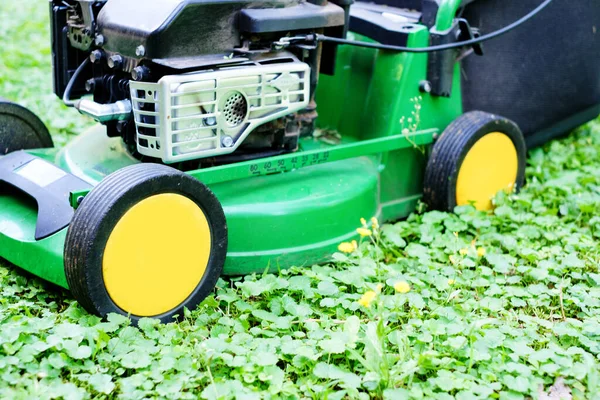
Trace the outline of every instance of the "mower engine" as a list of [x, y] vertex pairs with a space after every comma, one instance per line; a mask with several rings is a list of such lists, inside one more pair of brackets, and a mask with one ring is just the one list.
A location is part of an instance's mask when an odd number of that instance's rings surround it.
[[299, 136], [312, 133], [316, 116], [313, 98], [319, 72], [333, 73], [335, 48], [331, 47], [323, 51], [322, 44], [294, 44], [293, 36], [320, 33], [343, 37], [348, 4], [340, 6], [326, 1], [282, 0], [265, 1], [223, 0], [50, 0], [51, 5], [55, 93], [68, 104], [105, 125], [109, 136], [121, 136], [132, 154], [139, 158], [171, 163], [198, 160], [207, 163], [224, 163], [273, 155], [296, 150]]

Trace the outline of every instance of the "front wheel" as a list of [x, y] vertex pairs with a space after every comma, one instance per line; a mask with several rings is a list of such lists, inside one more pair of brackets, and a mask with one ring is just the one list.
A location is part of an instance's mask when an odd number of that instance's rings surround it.
[[451, 211], [457, 206], [471, 204], [481, 211], [493, 208], [492, 199], [500, 190], [511, 191], [520, 189], [524, 182], [526, 162], [526, 147], [523, 135], [517, 125], [508, 119], [481, 111], [474, 111], [463, 114], [448, 126], [433, 147], [425, 172], [423, 199], [432, 209]]
[[87, 195], [76, 212], [68, 231], [64, 250], [65, 270], [69, 287], [77, 300], [88, 311], [103, 317], [112, 312], [129, 315], [135, 323], [140, 317], [152, 317], [170, 323], [175, 315], [182, 316], [184, 307], [193, 309], [212, 292], [224, 266], [227, 249], [227, 227], [222, 207], [212, 192], [202, 183], [188, 175], [167, 166], [155, 164], [137, 164], [120, 170], [107, 177]]

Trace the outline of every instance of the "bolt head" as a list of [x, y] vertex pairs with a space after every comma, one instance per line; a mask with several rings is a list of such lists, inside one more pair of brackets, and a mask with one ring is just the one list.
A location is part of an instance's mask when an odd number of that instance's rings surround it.
[[95, 83], [96, 85], [95, 79], [92, 78], [92, 79], [87, 80], [85, 84], [85, 88], [87, 92], [93, 92], [95, 88]]
[[138, 57], [142, 57], [145, 56], [146, 51], [144, 46], [143, 45], [139, 45], [136, 49], [136, 51], [135, 52]]
[[94, 43], [95, 43], [95, 45], [99, 47], [104, 45], [105, 41], [105, 39], [103, 35], [99, 34], [97, 35], [96, 35]]
[[224, 147], [232, 147], [234, 143], [232, 138], [229, 136], [224, 136], [222, 140], [222, 143]]
[[121, 120], [117, 122], [116, 126], [117, 132], [122, 133], [124, 132], [128, 124], [128, 122], [123, 120]]
[[104, 55], [103, 51], [99, 50], [93, 50], [90, 54], [90, 61], [95, 64], [97, 64], [101, 61], [104, 56]]
[[213, 126], [217, 124], [217, 121], [215, 117], [207, 117], [209, 118], [204, 118], [203, 121], [206, 126]]
[[423, 93], [429, 93], [432, 91], [432, 87], [430, 82], [426, 80], [424, 80], [419, 83], [419, 90]]
[[137, 66], [139, 67], [134, 68], [131, 73], [132, 79], [136, 81], [140, 81], [144, 80], [148, 77], [149, 73], [149, 71], [147, 67], [141, 66]]
[[112, 55], [108, 60], [107, 64], [110, 69], [119, 69], [121, 68], [123, 64], [123, 60], [122, 56], [118, 55]]

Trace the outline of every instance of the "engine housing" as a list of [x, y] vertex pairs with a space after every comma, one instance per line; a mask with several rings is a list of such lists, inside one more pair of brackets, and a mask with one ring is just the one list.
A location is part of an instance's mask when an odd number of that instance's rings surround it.
[[320, 33], [341, 37], [344, 33], [348, 5], [338, 7], [337, 1], [305, 0], [50, 0], [55, 93], [69, 105], [106, 126], [108, 136], [121, 136], [131, 154], [142, 161], [171, 163], [178, 168], [195, 168], [199, 165], [216, 165], [289, 152], [297, 149], [299, 136], [312, 134], [317, 116], [314, 96], [319, 73], [333, 73], [336, 46], [330, 44], [285, 40]]
[[259, 126], [305, 108], [309, 103], [310, 69], [307, 64], [291, 58], [289, 62], [263, 65], [258, 62], [250, 65], [215, 69], [196, 73], [163, 76], [157, 83], [130, 82], [131, 95], [137, 138], [137, 149], [140, 154], [161, 159], [164, 163], [170, 163], [233, 153], [252, 131]]

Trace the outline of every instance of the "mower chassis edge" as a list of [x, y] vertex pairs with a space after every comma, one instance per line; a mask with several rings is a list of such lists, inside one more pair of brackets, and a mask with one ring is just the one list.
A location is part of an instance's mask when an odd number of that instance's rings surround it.
[[67, 228], [65, 228], [53, 235], [37, 241], [33, 239], [36, 217], [36, 212], [30, 212], [30, 208], [22, 204], [20, 199], [10, 199], [9, 207], [13, 207], [15, 219], [11, 221], [1, 221], [0, 226], [0, 247], [3, 251], [1, 257], [25, 270], [54, 284], [68, 289], [63, 262], [63, 251]]
[[[352, 143], [333, 146], [329, 149], [319, 149], [304, 151], [237, 163], [190, 171], [186, 173], [208, 185], [237, 180], [246, 178], [287, 172], [310, 166], [348, 159], [361, 156], [377, 154], [411, 147], [431, 144], [438, 130], [434, 128], [414, 132], [410, 134], [398, 134], [382, 138], [370, 139]], [[71, 192], [70, 201], [71, 205], [76, 209], [89, 190]]]

